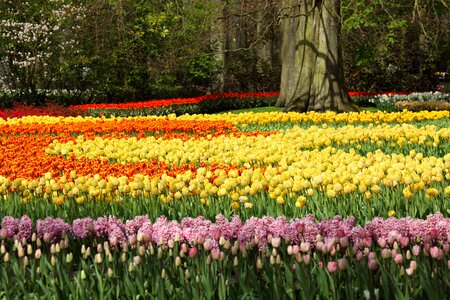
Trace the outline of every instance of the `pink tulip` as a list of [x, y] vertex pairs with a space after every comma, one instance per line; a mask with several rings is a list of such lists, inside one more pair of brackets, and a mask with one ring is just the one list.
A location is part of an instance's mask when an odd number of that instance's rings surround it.
[[338, 266], [336, 261], [329, 261], [327, 264], [327, 268], [330, 273], [332, 273], [336, 272]]
[[434, 246], [430, 248], [430, 254], [432, 258], [438, 259], [440, 255], [440, 249], [436, 246]]
[[191, 247], [188, 252], [188, 256], [191, 258], [195, 258], [197, 256], [198, 250], [196, 247]]
[[402, 254], [398, 253], [394, 256], [394, 262], [397, 264], [402, 264], [403, 260], [403, 258]]

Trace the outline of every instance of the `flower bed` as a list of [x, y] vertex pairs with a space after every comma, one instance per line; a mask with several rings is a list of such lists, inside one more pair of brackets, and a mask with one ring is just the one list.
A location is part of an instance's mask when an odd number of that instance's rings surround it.
[[[346, 298], [358, 295], [371, 297], [388, 296], [393, 292], [402, 293], [397, 283], [402, 280], [410, 296], [428, 295], [437, 297], [445, 295], [445, 290], [433, 290], [436, 284], [449, 279], [450, 220], [437, 213], [424, 220], [408, 218], [398, 219], [392, 218], [386, 219], [376, 218], [362, 227], [355, 225], [354, 217], [344, 220], [339, 217], [318, 222], [310, 215], [305, 218], [288, 221], [282, 217], [251, 218], [244, 222], [236, 216], [229, 220], [219, 214], [214, 223], [202, 217], [184, 219], [179, 223], [160, 216], [153, 224], [147, 216], [139, 216], [125, 222], [113, 217], [75, 219], [71, 226], [60, 219], [49, 218], [38, 220], [34, 232], [31, 219], [27, 216], [17, 219], [7, 216], [3, 218], [1, 231], [2, 243], [0, 248], [3, 258], [2, 268], [15, 276], [23, 290], [50, 295], [43, 284], [34, 284], [30, 280], [40, 283], [49, 282], [52, 273], [61, 274], [53, 280], [57, 286], [84, 297], [91, 297], [98, 293], [110, 293], [113, 286], [119, 287], [114, 293], [118, 296], [130, 296], [130, 290], [136, 289], [141, 296], [152, 297], [191, 295], [198, 289], [209, 291], [222, 297], [233, 295], [238, 297], [248, 289], [260, 296], [270, 294], [275, 297], [290, 298], [297, 294], [305, 297], [338, 295]], [[21, 295], [8, 279], [3, 277], [2, 286], [11, 297]], [[345, 283], [346, 278], [354, 278], [362, 292], [349, 291]], [[429, 279], [430, 274], [440, 278], [427, 285], [421, 282]], [[359, 272], [363, 272], [365, 281], [357, 280]], [[179, 291], [170, 290], [169, 286], [179, 286]], [[217, 276], [222, 276], [230, 281], [217, 280]], [[313, 282], [322, 282], [318, 289]], [[330, 287], [334, 292], [326, 292]]]
[[49, 297], [57, 293], [63, 297], [86, 298], [100, 296], [106, 298], [129, 297], [191, 297], [236, 298], [245, 295], [280, 298], [374, 298], [378, 297], [445, 298], [450, 291], [450, 219], [450, 185], [450, 137], [448, 111], [405, 112], [345, 113], [252, 113], [213, 115], [154, 116], [125, 118], [65, 117], [37, 116], [0, 120], [0, 214], [2, 218], [0, 230], [0, 270], [15, 277], [3, 276], [0, 292], [10, 299], [30, 295]]

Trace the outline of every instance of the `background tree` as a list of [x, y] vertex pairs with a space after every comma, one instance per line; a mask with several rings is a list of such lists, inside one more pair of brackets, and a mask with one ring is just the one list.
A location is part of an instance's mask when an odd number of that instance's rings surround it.
[[354, 90], [393, 91], [429, 91], [436, 89], [436, 71], [450, 70], [450, 17], [448, 4], [444, 1], [378, 1], [342, 0], [343, 32], [342, 36], [345, 74], [348, 86]]

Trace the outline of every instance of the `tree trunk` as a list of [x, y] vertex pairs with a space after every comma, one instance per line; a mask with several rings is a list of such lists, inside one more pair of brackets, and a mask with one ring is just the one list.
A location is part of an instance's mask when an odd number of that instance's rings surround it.
[[350, 101], [345, 87], [342, 57], [340, 42], [340, 0], [282, 0], [282, 8], [287, 12], [280, 24], [283, 38], [281, 51], [282, 69], [280, 91], [280, 96], [276, 105], [284, 108], [285, 111], [296, 111], [300, 112], [311, 111], [356, 111], [360, 109]]
[[256, 18], [257, 22], [256, 27], [256, 37], [262, 37], [261, 41], [256, 49], [257, 65], [257, 70], [262, 73], [267, 68], [273, 68], [273, 37], [272, 30], [269, 23], [266, 15], [264, 15], [264, 11], [258, 10], [256, 14]]
[[222, 0], [213, 0], [214, 5], [215, 3], [214, 9], [216, 9], [216, 13], [217, 19], [213, 20], [211, 26], [211, 46], [214, 53], [214, 57], [218, 67], [219, 71], [216, 75], [213, 81], [212, 91], [207, 92], [223, 92], [224, 86], [225, 76], [224, 72], [225, 60], [225, 42], [224, 21], [224, 17], [222, 4]]

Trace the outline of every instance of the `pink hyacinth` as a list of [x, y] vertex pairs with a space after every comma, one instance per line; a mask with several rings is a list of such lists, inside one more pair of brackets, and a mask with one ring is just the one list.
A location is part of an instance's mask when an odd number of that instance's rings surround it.
[[18, 230], [17, 237], [19, 241], [21, 241], [25, 239], [26, 241], [30, 241], [32, 237], [33, 231], [33, 224], [31, 219], [26, 215], [20, 219], [20, 222], [18, 226]]
[[19, 219], [16, 219], [10, 216], [5, 216], [2, 220], [1, 229], [2, 227], [2, 238], [12, 238], [17, 234], [20, 221]]
[[45, 240], [52, 243], [58, 242], [63, 239], [64, 235], [70, 231], [71, 227], [69, 224], [65, 223], [62, 219], [58, 218], [51, 218], [49, 217], [44, 220], [38, 220], [36, 223], [37, 235], [40, 239]]
[[84, 239], [90, 236], [94, 233], [94, 222], [92, 218], [88, 217], [86, 218], [78, 219], [74, 220], [72, 226], [72, 230], [71, 232], [74, 237], [78, 239]]

